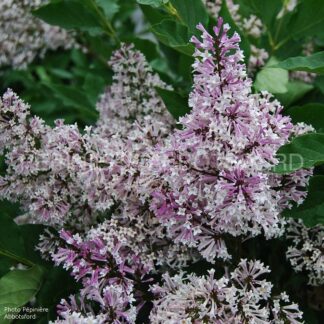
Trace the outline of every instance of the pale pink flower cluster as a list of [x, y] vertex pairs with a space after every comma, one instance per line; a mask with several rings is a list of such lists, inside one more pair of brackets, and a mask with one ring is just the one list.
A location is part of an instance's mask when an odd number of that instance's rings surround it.
[[288, 222], [286, 233], [286, 237], [292, 244], [288, 249], [286, 254], [287, 258], [296, 272], [305, 272], [308, 276], [310, 285], [317, 286], [324, 284], [324, 226], [318, 225], [314, 227], [308, 228], [304, 225], [302, 220], [293, 220], [293, 219]]
[[170, 132], [170, 127], [174, 122], [171, 115], [167, 112], [164, 104], [159, 96], [157, 96], [155, 88], [160, 88], [172, 90], [172, 87], [168, 86], [160, 79], [158, 75], [153, 73], [143, 54], [138, 51], [134, 51], [133, 45], [123, 45], [120, 50], [115, 52], [111, 58], [109, 64], [114, 72], [113, 77], [113, 84], [107, 88], [105, 92], [101, 97], [97, 105], [100, 116], [97, 125], [96, 133], [102, 132], [136, 140], [136, 132], [145, 132], [147, 136], [156, 137], [164, 137]]
[[214, 17], [218, 17], [219, 13], [221, 9], [222, 3], [223, 0], [203, 0], [203, 2], [206, 6], [208, 10]]
[[171, 277], [167, 274], [163, 275], [164, 283], [162, 286], [153, 286], [152, 290], [158, 296], [150, 316], [152, 323], [157, 324], [166, 322], [171, 324], [186, 323], [274, 323], [302, 323], [302, 314], [296, 304], [290, 302], [289, 298], [284, 292], [275, 297], [272, 291], [272, 284], [263, 277], [271, 271], [259, 261], [249, 261], [242, 259], [237, 268], [228, 275], [216, 280], [214, 269], [210, 270], [208, 276], [185, 275], [184, 273]]
[[67, 125], [58, 120], [54, 128], [47, 127], [38, 117], [29, 118], [29, 107], [10, 91], [5, 94], [1, 103], [1, 148], [6, 150], [7, 173], [1, 180], [1, 195], [9, 200], [21, 200], [31, 222], [39, 222], [59, 226], [67, 224], [77, 229], [94, 224], [101, 213], [106, 213], [115, 208], [115, 218], [125, 225], [135, 224], [139, 216], [145, 225], [141, 230], [151, 243], [150, 235], [155, 231], [154, 238], [173, 242], [178, 246], [174, 251], [189, 248], [198, 249], [203, 256], [212, 262], [216, 256], [226, 259], [231, 257], [221, 237], [226, 233], [236, 236], [265, 234], [268, 238], [282, 233], [279, 215], [283, 207], [290, 206], [290, 199], [301, 204], [306, 191], [299, 189], [307, 185], [309, 172], [304, 170], [289, 176], [269, 176], [269, 169], [278, 162], [275, 156], [277, 149], [288, 141], [294, 130], [289, 118], [281, 115], [282, 106], [267, 93], [256, 95], [251, 94], [251, 81], [246, 75], [245, 66], [241, 63], [243, 56], [238, 46], [239, 38], [237, 34], [230, 38], [226, 35], [229, 28], [220, 21], [213, 37], [200, 26], [203, 36], [203, 43], [193, 37], [196, 46], [194, 88], [190, 96], [191, 113], [181, 119], [184, 129], [172, 132], [174, 124], [162, 101], [156, 94], [155, 87], [168, 88], [150, 69], [142, 54], [125, 45], [113, 57], [111, 61], [115, 74], [113, 84], [102, 97], [98, 105], [100, 119], [95, 127], [88, 127], [82, 135], [76, 125]]
[[[134, 252], [127, 247], [120, 237], [116, 236], [110, 235], [111, 243], [98, 236], [93, 239], [87, 237], [83, 240], [79, 234], [74, 235], [64, 230], [59, 234], [62, 240], [59, 249], [51, 251], [51, 255], [54, 262], [58, 265], [62, 264], [66, 270], [71, 270], [72, 276], [78, 281], [82, 282], [82, 287], [77, 296], [70, 296], [70, 301], [62, 300], [59, 306], [59, 315], [67, 321], [72, 315], [72, 319], [77, 314], [95, 314], [94, 310], [91, 305], [94, 304], [98, 307], [96, 319], [101, 323], [119, 323], [134, 323], [136, 319], [136, 308], [134, 305], [135, 300], [134, 293], [140, 299], [142, 292], [135, 289], [136, 282], [142, 282], [149, 269], [142, 266], [139, 259]], [[58, 323], [62, 322], [58, 319]]]
[[159, 179], [159, 185], [153, 192], [150, 207], [174, 241], [198, 249], [203, 257], [212, 263], [216, 256], [227, 260], [230, 256], [223, 239], [224, 234], [235, 236], [255, 236], [262, 233], [268, 238], [281, 235], [283, 230], [280, 215], [283, 208], [292, 206], [290, 201], [301, 203], [305, 197], [305, 189], [311, 172], [306, 169], [290, 175], [271, 175], [270, 168], [278, 162], [276, 155], [278, 148], [289, 141], [295, 130], [289, 119], [281, 114], [282, 106], [267, 93], [251, 94], [251, 80], [247, 77], [245, 66], [242, 62], [243, 55], [238, 46], [239, 37], [236, 33], [230, 38], [227, 34], [229, 27], [219, 19], [218, 26], [214, 28], [215, 37], [211, 35], [200, 25], [202, 36], [201, 41], [194, 37], [193, 41], [196, 47], [194, 69], [194, 85], [189, 101], [192, 111], [180, 120], [184, 128], [174, 132], [164, 146], [160, 145], [152, 157], [150, 166], [152, 175]]
[[264, 66], [269, 58], [269, 55], [265, 49], [256, 47], [255, 45], [251, 44], [250, 48], [251, 50], [249, 62], [248, 66], [248, 70], [250, 74], [255, 73], [260, 67]]
[[43, 56], [49, 50], [55, 50], [60, 47], [65, 49], [69, 49], [76, 46], [74, 35], [58, 27], [49, 25], [43, 22], [32, 15], [31, 11], [47, 3], [49, 0], [0, 0], [0, 66], [10, 66], [14, 68], [24, 68], [33, 61], [36, 56]]

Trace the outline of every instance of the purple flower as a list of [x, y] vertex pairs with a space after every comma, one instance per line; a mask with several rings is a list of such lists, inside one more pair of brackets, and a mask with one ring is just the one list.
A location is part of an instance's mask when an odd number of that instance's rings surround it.
[[150, 161], [150, 170], [160, 184], [151, 194], [150, 208], [165, 228], [170, 238], [189, 247], [197, 247], [203, 257], [210, 261], [217, 256], [225, 259], [230, 257], [222, 238], [224, 234], [252, 236], [263, 234], [268, 238], [281, 235], [283, 230], [280, 214], [283, 208], [290, 205], [289, 200], [301, 202], [305, 196], [304, 188], [307, 184], [310, 172], [304, 171], [294, 177], [297, 180], [287, 182], [280, 187], [282, 176], [271, 176], [271, 167], [278, 163], [276, 153], [279, 147], [289, 141], [296, 131], [289, 118], [282, 115], [282, 106], [267, 93], [252, 94], [251, 87], [252, 82], [247, 75], [242, 52], [239, 47], [239, 34], [228, 35], [229, 27], [220, 17], [214, 31], [214, 35], [209, 34], [200, 23], [197, 27], [202, 33], [201, 40], [194, 36], [191, 41], [195, 44], [194, 83], [189, 101], [192, 111], [180, 120], [184, 129], [175, 131], [165, 143], [158, 146]]

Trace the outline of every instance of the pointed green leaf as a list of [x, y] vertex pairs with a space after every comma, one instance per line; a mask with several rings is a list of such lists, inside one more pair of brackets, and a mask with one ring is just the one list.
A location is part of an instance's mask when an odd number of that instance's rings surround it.
[[192, 56], [194, 49], [193, 45], [189, 43], [191, 36], [189, 32], [187, 27], [173, 20], [167, 19], [160, 23], [152, 26], [151, 29], [153, 32], [162, 43], [173, 48], [178, 51], [189, 56]]
[[192, 0], [188, 1], [184, 0], [170, 0], [171, 3], [176, 10], [183, 23], [184, 23], [193, 34], [197, 32], [196, 26], [201, 23], [206, 27], [208, 26], [209, 18], [206, 9], [201, 0]]
[[291, 18], [290, 23], [287, 29], [288, 29], [290, 33], [290, 37], [298, 38], [308, 36], [313, 36], [322, 33], [324, 26], [324, 8], [322, 0], [301, 0], [298, 6], [298, 9], [293, 17]]
[[110, 21], [119, 10], [120, 6], [118, 4], [118, 0], [96, 0], [97, 5], [102, 9], [105, 15], [108, 19]]
[[265, 67], [257, 74], [256, 79], [254, 85], [255, 89], [259, 91], [265, 90], [275, 94], [278, 93], [284, 93], [288, 91], [288, 82], [289, 78], [288, 71], [277, 67], [273, 67], [277, 62], [276, 58], [271, 58]]
[[292, 57], [279, 63], [276, 67], [292, 71], [303, 71], [322, 74], [324, 73], [324, 52], [319, 52], [309, 56]]
[[149, 5], [155, 7], [159, 7], [167, 3], [168, 2], [170, 1], [168, 0], [137, 0], [137, 3], [144, 5]]
[[59, 26], [66, 29], [70, 29], [79, 28], [84, 29], [101, 27], [99, 19], [96, 16], [95, 12], [89, 9], [82, 1], [72, 0], [58, 0], [60, 1], [51, 2], [46, 5], [41, 7], [33, 12], [35, 16], [43, 20], [49, 24]]
[[20, 307], [24, 305], [34, 297], [39, 290], [42, 282], [43, 270], [39, 266], [35, 266], [27, 270], [14, 270], [9, 272], [4, 276], [0, 280], [0, 318], [4, 318], [8, 311], [6, 307], [12, 308], [16, 307]]
[[11, 217], [6, 214], [2, 214], [0, 217], [0, 251], [5, 251], [18, 256], [22, 257], [25, 255], [24, 242], [20, 231], [20, 227], [15, 223]]

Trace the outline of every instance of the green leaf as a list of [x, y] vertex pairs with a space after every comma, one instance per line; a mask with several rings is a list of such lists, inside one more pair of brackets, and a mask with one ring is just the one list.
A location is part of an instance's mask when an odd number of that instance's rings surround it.
[[207, 11], [201, 0], [192, 0], [188, 1], [184, 0], [170, 0], [171, 3], [176, 10], [183, 23], [187, 26], [190, 32], [194, 33], [198, 32], [197, 31], [196, 27], [198, 23], [202, 23], [206, 27], [208, 26], [209, 18]]
[[[11, 259], [8, 258], [0, 255], [0, 277], [1, 277], [10, 271], [10, 268], [14, 265]], [[1, 319], [0, 322], [1, 324]]]
[[320, 76], [317, 76], [315, 80], [315, 84], [316, 88], [318, 88], [323, 95], [324, 93], [324, 76], [322, 75], [318, 75]]
[[284, 93], [288, 91], [288, 84], [289, 78], [288, 71], [280, 68], [272, 67], [278, 61], [274, 58], [271, 58], [265, 67], [257, 74], [256, 79], [254, 84], [254, 88], [259, 91], [265, 90], [275, 94], [278, 93]]
[[171, 17], [166, 13], [160, 10], [157, 10], [153, 7], [145, 5], [140, 5], [140, 7], [146, 19], [151, 25], [155, 25], [161, 23], [163, 20], [168, 19]]
[[49, 71], [52, 74], [57, 77], [62, 79], [66, 79], [70, 80], [74, 78], [73, 73], [70, 72], [63, 69], [55, 68], [50, 68]]
[[190, 110], [188, 106], [188, 99], [181, 96], [177, 93], [173, 91], [163, 89], [159, 88], [155, 88], [165, 104], [167, 108], [174, 118], [177, 120], [181, 117], [190, 112]]
[[315, 87], [311, 84], [309, 84], [301, 81], [293, 80], [294, 81], [289, 81], [287, 85], [287, 92], [283, 93], [278, 93], [277, 92], [276, 97], [284, 106], [288, 106], [300, 99], [307, 93], [313, 89]]
[[280, 160], [279, 164], [274, 167], [272, 171], [276, 173], [290, 173], [297, 170], [305, 168], [310, 168], [324, 163], [324, 134], [306, 134], [299, 137], [294, 138], [290, 143], [283, 146], [278, 150], [277, 154]]
[[7, 320], [0, 318], [0, 324], [9, 324], [13, 322], [11, 320]]
[[44, 83], [44, 85], [53, 91], [53, 95], [57, 98], [61, 100], [66, 105], [74, 108], [91, 118], [96, 118], [98, 113], [94, 110], [94, 106], [89, 100], [85, 93], [78, 89], [71, 86], [67, 86], [59, 84]]
[[46, 87], [47, 86], [55, 92], [54, 94], [59, 98], [63, 100], [63, 102], [74, 107], [87, 106], [91, 106], [91, 104], [84, 93], [76, 88], [70, 86], [66, 86], [59, 84], [46, 84]]
[[25, 255], [24, 242], [20, 231], [20, 227], [15, 223], [11, 217], [3, 213], [0, 217], [0, 250], [9, 252], [12, 254], [23, 257]]
[[105, 16], [109, 19], [107, 20], [111, 20], [117, 12], [118, 12], [120, 7], [118, 3], [119, 0], [96, 0], [97, 5], [101, 8], [103, 9]]
[[309, 56], [292, 57], [285, 60], [276, 65], [277, 67], [288, 70], [293, 71], [303, 71], [322, 74], [323, 72], [324, 74], [324, 52], [319, 52]]
[[49, 24], [59, 26], [66, 29], [72, 29], [77, 28], [84, 29], [101, 28], [100, 22], [95, 12], [89, 9], [82, 1], [74, 0], [60, 0], [48, 3], [47, 5], [43, 6], [38, 9], [33, 11], [33, 14], [37, 17], [43, 20]]
[[149, 5], [155, 7], [159, 7], [169, 2], [169, 0], [137, 0], [137, 3], [144, 5]]
[[322, 0], [302, 0], [299, 5], [297, 10], [295, 14], [292, 18], [288, 27], [289, 33], [289, 37], [294, 37], [298, 38], [308, 36], [313, 36], [322, 33], [324, 26], [324, 8]]
[[324, 130], [324, 104], [314, 103], [310, 103], [303, 106], [298, 106], [289, 108], [287, 112], [287, 113], [292, 119], [293, 123], [304, 122], [304, 123], [312, 125], [318, 132], [323, 132]]
[[181, 91], [180, 94], [182, 95], [184, 94], [187, 98], [190, 91], [191, 93], [193, 79], [192, 66], [194, 63], [195, 58], [192, 56], [180, 55], [179, 60], [177, 66], [177, 73], [181, 76], [183, 81], [183, 85], [179, 85], [180, 87], [179, 91]]
[[22, 224], [24, 225], [19, 225], [19, 228], [22, 236], [24, 240], [24, 246], [26, 251], [25, 256], [27, 259], [36, 264], [41, 265], [46, 265], [46, 261], [40, 256], [40, 252], [35, 249], [35, 247], [39, 242], [40, 235], [44, 233], [45, 226], [37, 224]]
[[39, 266], [35, 266], [27, 270], [15, 270], [11, 271], [4, 276], [0, 280], [0, 318], [4, 318], [5, 314], [9, 313], [6, 307], [12, 308], [16, 307], [20, 307], [24, 305], [29, 301], [36, 295], [40, 288], [42, 282], [43, 270]]
[[[16, 224], [13, 219], [4, 213], [0, 218], [0, 255], [4, 256], [17, 263], [17, 262], [21, 263], [25, 265], [33, 266], [34, 264], [33, 259], [30, 254], [27, 250], [27, 247], [33, 238], [29, 234], [28, 238], [27, 245], [24, 239], [24, 232], [23, 227]], [[37, 242], [38, 240], [39, 234], [37, 237]], [[35, 225], [29, 225], [32, 226], [37, 226]]]
[[88, 64], [87, 58], [85, 54], [81, 50], [75, 49], [74, 48], [71, 52], [71, 54], [70, 58], [76, 66], [81, 67], [86, 67]]
[[105, 87], [105, 80], [99, 76], [96, 75], [91, 73], [88, 73], [85, 77], [83, 88], [84, 89], [88, 99], [92, 104], [94, 107], [98, 99], [99, 95], [102, 93]]
[[173, 20], [166, 19], [160, 23], [152, 26], [151, 29], [160, 41], [164, 44], [180, 52], [189, 56], [193, 56], [194, 49], [193, 45], [189, 43], [191, 36], [186, 26], [180, 24]]
[[308, 194], [305, 200], [302, 205], [293, 207], [292, 209], [283, 211], [283, 215], [286, 217], [298, 218], [302, 219], [305, 225], [309, 227], [315, 226], [318, 224], [324, 224], [324, 202], [323, 198], [324, 194], [324, 176], [319, 175], [311, 178], [308, 189]]
[[170, 76], [169, 66], [168, 65], [165, 59], [159, 58], [156, 59], [150, 62], [150, 66], [154, 69], [153, 70], [159, 73], [165, 74]]

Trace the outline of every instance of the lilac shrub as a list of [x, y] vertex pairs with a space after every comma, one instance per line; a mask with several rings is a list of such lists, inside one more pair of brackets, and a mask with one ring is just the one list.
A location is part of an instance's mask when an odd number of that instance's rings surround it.
[[[272, 284], [260, 277], [271, 271], [259, 261], [242, 260], [236, 269], [230, 272], [232, 253], [226, 244], [226, 237], [235, 237], [241, 240], [260, 235], [271, 238], [283, 235], [286, 221], [280, 216], [281, 211], [303, 201], [311, 170], [302, 170], [289, 175], [273, 175], [270, 169], [279, 162], [275, 154], [279, 147], [289, 142], [292, 137], [313, 130], [305, 124], [294, 126], [288, 117], [282, 116], [282, 105], [268, 93], [253, 94], [239, 45], [240, 39], [238, 34], [229, 35], [229, 26], [220, 18], [212, 36], [200, 24], [201, 40], [193, 36], [192, 41], [196, 48], [194, 55], [194, 85], [189, 99], [190, 113], [180, 119], [181, 129], [176, 129], [176, 125], [155, 88], [172, 89], [152, 71], [144, 56], [131, 45], [124, 45], [114, 53], [109, 63], [114, 73], [112, 85], [107, 88], [97, 104], [99, 122], [80, 131], [76, 125], [67, 125], [61, 120], [56, 121], [54, 127], [49, 127], [39, 117], [30, 117], [30, 107], [9, 89], [0, 101], [0, 147], [5, 156], [7, 167], [6, 174], [0, 178], [0, 193], [2, 198], [21, 202], [24, 213], [18, 221], [28, 223], [40, 223], [51, 227], [42, 236], [38, 247], [44, 258], [48, 258], [69, 271], [81, 287], [77, 294], [60, 302], [57, 323], [134, 323], [143, 306], [153, 301], [154, 305], [151, 315], [152, 324], [168, 320], [172, 323], [217, 322], [300, 323], [301, 315], [297, 305], [290, 302], [285, 292], [277, 296], [272, 293]], [[225, 275], [217, 280], [214, 269], [202, 277], [186, 273], [186, 269], [195, 262], [204, 259], [213, 265], [218, 257], [224, 262]], [[167, 271], [173, 275], [164, 275], [164, 284], [159, 284], [162, 273]]]

